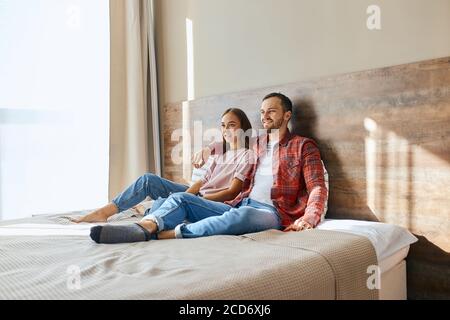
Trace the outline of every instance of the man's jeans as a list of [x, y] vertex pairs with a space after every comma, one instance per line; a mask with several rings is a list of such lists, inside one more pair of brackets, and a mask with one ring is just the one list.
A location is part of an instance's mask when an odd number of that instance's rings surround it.
[[[237, 235], [263, 231], [269, 229], [281, 229], [281, 220], [275, 208], [248, 198], [245, 199], [235, 208], [223, 203], [207, 200], [203, 198], [189, 193], [182, 192], [170, 195], [161, 205], [161, 206], [148, 215], [144, 217], [144, 220], [149, 219], [155, 221], [158, 226], [158, 231], [169, 230], [175, 229], [175, 234], [177, 238], [193, 238], [217, 235]], [[187, 219], [188, 224], [184, 223]]]
[[[246, 198], [234, 208], [226, 204], [208, 200], [198, 196], [185, 192], [189, 187], [175, 183], [152, 174], [147, 174], [141, 177], [121, 194], [112, 201], [120, 211], [124, 211], [139, 203], [149, 196], [153, 199], [159, 199], [156, 210], [151, 210], [150, 214], [145, 216], [143, 220], [152, 219], [158, 226], [158, 231], [175, 229], [176, 238], [192, 238], [216, 235], [237, 235], [262, 231], [269, 229], [281, 229], [281, 220], [275, 208], [269, 205]], [[186, 219], [190, 224], [185, 224]]]

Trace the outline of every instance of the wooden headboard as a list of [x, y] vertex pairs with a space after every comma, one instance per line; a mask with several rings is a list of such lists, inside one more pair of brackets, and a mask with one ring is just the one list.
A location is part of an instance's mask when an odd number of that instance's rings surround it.
[[328, 218], [346, 218], [387, 222], [406, 227], [421, 240], [412, 246], [407, 260], [408, 276], [408, 297], [412, 299], [425, 298], [450, 298], [450, 83], [450, 57], [329, 77], [279, 86], [204, 98], [188, 102], [165, 105], [162, 117], [164, 144], [164, 177], [181, 182], [191, 167], [172, 163], [172, 154], [179, 141], [173, 131], [183, 128], [192, 132], [194, 121], [202, 121], [203, 130], [219, 127], [221, 113], [227, 108], [233, 106], [239, 107], [246, 111], [255, 128], [260, 128], [258, 112], [262, 98], [270, 92], [282, 92], [293, 100], [295, 107], [291, 128], [295, 133], [315, 139], [318, 143], [330, 177], [330, 190]]

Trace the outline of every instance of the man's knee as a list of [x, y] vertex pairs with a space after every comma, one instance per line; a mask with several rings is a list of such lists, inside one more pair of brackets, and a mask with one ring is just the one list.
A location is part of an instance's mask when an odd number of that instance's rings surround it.
[[252, 212], [252, 208], [245, 207], [241, 207], [239, 208], [234, 208], [228, 211], [226, 214], [230, 220], [234, 222], [236, 224], [243, 225], [247, 225], [253, 220], [254, 214], [254, 212]]
[[254, 208], [250, 207], [241, 207], [236, 209], [231, 210], [228, 212], [232, 221], [234, 225], [238, 225], [245, 229], [247, 233], [248, 232], [254, 232], [274, 228], [278, 228], [278, 222], [277, 217], [269, 213], [264, 213]]

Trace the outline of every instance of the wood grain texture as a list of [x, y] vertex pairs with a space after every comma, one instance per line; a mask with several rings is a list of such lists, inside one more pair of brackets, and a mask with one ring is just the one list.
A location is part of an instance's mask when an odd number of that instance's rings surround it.
[[[184, 128], [193, 134], [193, 121], [202, 121], [203, 129], [218, 128], [221, 114], [226, 108], [233, 106], [239, 107], [246, 111], [255, 128], [260, 128], [258, 112], [262, 98], [270, 92], [282, 92], [293, 100], [295, 107], [291, 128], [293, 132], [315, 139], [319, 145], [322, 156], [330, 175], [330, 190], [328, 218], [361, 219], [393, 223], [407, 228], [420, 237], [420, 241], [412, 246], [408, 260], [408, 296], [413, 299], [426, 298], [450, 298], [450, 81], [450, 57], [403, 65], [334, 76], [279, 86], [204, 98], [189, 102], [185, 112]], [[183, 107], [180, 103], [165, 106], [163, 132], [165, 149], [164, 174], [166, 178], [182, 181], [183, 166], [173, 164], [170, 156], [175, 144], [171, 139], [172, 130], [183, 127]]]

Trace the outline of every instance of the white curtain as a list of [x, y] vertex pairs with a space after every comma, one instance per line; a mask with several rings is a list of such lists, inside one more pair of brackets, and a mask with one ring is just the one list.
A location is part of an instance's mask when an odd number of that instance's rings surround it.
[[157, 83], [155, 55], [153, 0], [110, 0], [111, 61], [110, 108], [110, 157], [109, 180], [109, 196], [110, 200], [141, 175], [147, 172], [161, 173], [160, 157], [158, 101], [157, 96]]

